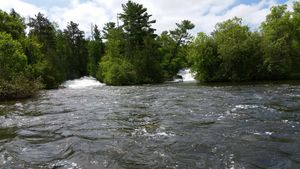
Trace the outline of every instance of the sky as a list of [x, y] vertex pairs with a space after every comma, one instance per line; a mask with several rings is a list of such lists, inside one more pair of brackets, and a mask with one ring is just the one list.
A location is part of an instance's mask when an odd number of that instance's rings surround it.
[[[254, 30], [259, 28], [260, 23], [264, 21], [266, 16], [270, 11], [270, 7], [280, 4], [288, 4], [290, 8], [294, 0], [132, 0], [142, 4], [148, 9], [148, 13], [153, 15], [151, 19], [156, 19], [157, 22], [152, 26], [157, 29], [157, 34], [165, 30], [170, 30], [176, 27], [175, 23], [179, 23], [183, 20], [191, 20], [196, 26], [192, 33], [193, 34], [200, 32], [209, 33], [213, 31], [216, 23], [229, 19], [235, 16], [243, 18], [243, 22]], [[39, 12], [45, 14], [51, 21], [55, 21], [61, 29], [65, 28], [68, 22], [72, 21], [78, 23], [80, 28], [89, 34], [91, 28], [91, 24], [96, 24], [101, 28], [108, 22], [117, 22], [117, 14], [122, 12], [121, 4], [126, 3], [128, 0], [0, 0], [0, 10], [9, 11], [13, 8], [19, 13], [26, 18], [32, 17]]]

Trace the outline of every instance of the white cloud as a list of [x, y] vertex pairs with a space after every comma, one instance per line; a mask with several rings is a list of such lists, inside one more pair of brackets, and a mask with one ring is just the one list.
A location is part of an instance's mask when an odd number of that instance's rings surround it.
[[261, 2], [257, 4], [247, 5], [241, 4], [234, 7], [229, 11], [226, 14], [226, 16], [231, 18], [235, 16], [243, 18], [245, 21], [247, 23], [253, 26], [259, 25], [260, 23], [264, 21], [267, 14], [269, 13], [270, 7], [276, 4], [274, 1], [261, 1]]
[[[221, 0], [223, 1], [217, 0], [184, 0], [186, 1], [178, 0], [167, 1], [155, 0], [149, 1], [137, 0], [137, 2], [143, 3], [147, 7], [149, 11], [157, 21], [157, 25], [156, 23], [155, 26], [158, 30], [158, 32], [171, 29], [175, 27], [175, 23], [177, 23], [184, 19], [190, 20], [195, 24], [200, 22], [205, 17], [212, 15], [217, 15], [224, 12], [227, 9], [234, 4], [235, 0]], [[215, 24], [214, 20], [209, 20], [210, 23], [206, 23], [202, 25], [204, 29], [195, 29], [196, 32], [207, 30], [206, 25]]]
[[22, 16], [26, 17], [33, 16], [37, 13], [40, 12], [46, 13], [46, 11], [32, 4], [26, 3], [20, 0], [4, 0], [0, 1], [0, 9], [1, 9], [8, 12], [13, 8], [19, 13], [23, 15]]
[[293, 3], [296, 1], [294, 0], [288, 0], [286, 3], [288, 7], [288, 10], [292, 10], [293, 8]]
[[[262, 0], [258, 3], [246, 4], [237, 4], [236, 0], [184, 0], [138, 0], [134, 0], [142, 4], [147, 8], [149, 13], [154, 15], [152, 19], [156, 19], [157, 23], [153, 26], [158, 30], [158, 33], [164, 30], [174, 29], [175, 23], [185, 19], [191, 20], [197, 27], [193, 30], [193, 34], [202, 31], [208, 33], [214, 30], [215, 23], [237, 16], [243, 18], [245, 23], [252, 27], [257, 27], [263, 21], [268, 13], [271, 6], [276, 4], [276, 0]], [[49, 7], [46, 9], [42, 9], [32, 4], [26, 3], [20, 0], [11, 0], [7, 1], [0, 1], [0, 8], [7, 11], [14, 7], [18, 12], [25, 16], [34, 16], [38, 11], [42, 11], [44, 13], [52, 20], [58, 23], [62, 29], [64, 28], [70, 20], [80, 24], [80, 28], [86, 32], [90, 32], [90, 24], [97, 24], [101, 27], [107, 22], [112, 21], [116, 22], [117, 14], [121, 12], [122, 10], [121, 4], [127, 2], [127, 0], [88, 0], [84, 2], [77, 0], [68, 0], [69, 2], [67, 6], [61, 7], [62, 6]], [[287, 3], [291, 3], [291, 0]]]
[[109, 21], [109, 14], [108, 14], [106, 9], [93, 2], [89, 2], [81, 4], [79, 2], [73, 1], [70, 6], [62, 8], [57, 7], [50, 9], [50, 14], [51, 12], [50, 18], [55, 21], [59, 24], [61, 28], [65, 28], [67, 26], [68, 22], [72, 21], [76, 23], [79, 23], [79, 28], [83, 30], [88, 33], [90, 32], [91, 24], [95, 24], [102, 25], [107, 22]]
[[200, 31], [202, 31], [208, 33], [212, 32], [214, 30], [216, 23], [221, 22], [234, 17], [236, 16], [242, 18], [244, 23], [248, 25], [252, 28], [254, 29], [259, 27], [260, 23], [264, 21], [266, 16], [269, 12], [270, 7], [277, 4], [274, 0], [263, 0], [258, 3], [248, 4], [234, 4], [232, 1], [232, 4], [225, 7], [221, 10], [213, 10], [213, 9], [217, 8], [221, 9], [222, 6], [218, 7], [219, 6], [213, 6], [209, 11], [209, 12], [199, 16], [190, 18], [191, 21], [195, 23], [196, 27], [196, 28], [193, 32], [194, 34]]

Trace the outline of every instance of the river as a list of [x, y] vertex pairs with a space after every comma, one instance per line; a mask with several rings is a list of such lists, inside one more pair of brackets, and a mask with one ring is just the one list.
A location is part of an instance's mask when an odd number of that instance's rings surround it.
[[84, 78], [79, 80], [66, 83], [66, 88], [41, 92], [37, 98], [20, 101], [0, 102], [0, 168], [7, 169], [38, 168], [61, 169], [99, 169], [103, 168], [118, 169], [124, 168], [133, 169], [138, 168], [145, 169], [164, 168], [177, 169], [214, 168], [218, 169], [225, 168], [231, 169], [250, 168], [272, 168], [276, 169], [295, 168], [300, 168], [300, 85], [291, 83], [277, 84], [214, 85], [202, 86], [195, 83], [169, 83], [158, 85], [153, 85], [118, 87], [105, 86], [89, 78]]

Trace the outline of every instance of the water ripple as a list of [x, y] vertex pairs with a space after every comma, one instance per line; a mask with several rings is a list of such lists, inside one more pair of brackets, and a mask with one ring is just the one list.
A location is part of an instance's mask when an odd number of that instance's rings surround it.
[[244, 85], [240, 86], [228, 85], [200, 86], [194, 83], [171, 83], [173, 84], [117, 87], [98, 85], [75, 89], [65, 88], [57, 90], [43, 91], [39, 98], [22, 101], [0, 103], [0, 168], [33, 168], [66, 169], [131, 168], [239, 168], [300, 168], [300, 98], [300, 85], [290, 84]]

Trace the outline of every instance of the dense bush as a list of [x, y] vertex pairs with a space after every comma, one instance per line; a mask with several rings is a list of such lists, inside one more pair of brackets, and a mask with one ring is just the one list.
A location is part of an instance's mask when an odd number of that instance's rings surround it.
[[103, 58], [103, 61], [101, 62], [101, 66], [103, 73], [103, 82], [107, 84], [108, 85], [129, 85], [136, 84], [137, 82], [137, 76], [132, 64], [129, 61], [122, 59], [117, 58], [113, 60], [110, 57], [108, 60], [104, 60], [107, 58]]
[[27, 77], [29, 68], [27, 66], [27, 59], [23, 51], [22, 46], [19, 42], [12, 39], [11, 35], [1, 32], [0, 33], [0, 99], [26, 98], [35, 95], [41, 86], [38, 80], [33, 80]]
[[9, 80], [0, 79], [0, 100], [15, 99], [19, 99], [31, 97], [35, 96], [42, 87], [42, 84], [37, 80], [32, 80], [21, 75], [18, 75]]
[[120, 16], [120, 18], [124, 24], [120, 27], [115, 28], [115, 24], [107, 24], [105, 31], [105, 37], [107, 41], [105, 45], [105, 56], [100, 62], [97, 75], [97, 79], [111, 85], [128, 85], [135, 84], [158, 83], [163, 81], [163, 75], [160, 63], [161, 58], [159, 54], [158, 45], [155, 39], [157, 35], [154, 34], [154, 29], [150, 27], [156, 20], [150, 20], [151, 15], [147, 14], [147, 9], [142, 6], [142, 5], [129, 1], [122, 6], [124, 11]]
[[22, 46], [19, 42], [12, 39], [11, 35], [8, 34], [3, 32], [0, 32], [0, 77], [3, 79], [9, 80], [20, 73], [24, 72], [25, 69], [27, 64], [27, 58], [23, 52]]
[[249, 27], [242, 24], [241, 18], [234, 18], [217, 24], [215, 30], [210, 36], [200, 33], [191, 44], [189, 48], [189, 59], [192, 64], [192, 69], [196, 74], [196, 78], [202, 82], [225, 81], [233, 81], [237, 82], [242, 81], [267, 80], [300, 79], [300, 28], [300, 2], [294, 2], [294, 11], [288, 11], [286, 5], [282, 5], [273, 7], [265, 22], [262, 23], [261, 32], [251, 32]]

